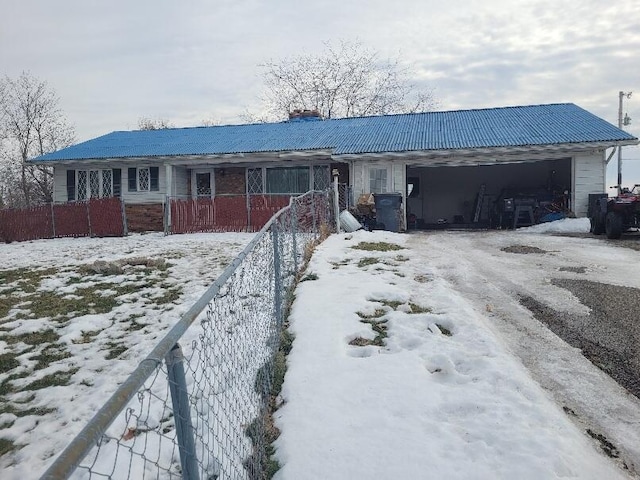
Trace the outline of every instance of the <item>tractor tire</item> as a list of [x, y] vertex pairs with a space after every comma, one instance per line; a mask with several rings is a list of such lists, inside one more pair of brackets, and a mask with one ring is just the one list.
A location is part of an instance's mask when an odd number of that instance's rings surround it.
[[603, 222], [601, 217], [600, 215], [596, 215], [596, 216], [590, 218], [590, 232], [594, 234], [595, 235], [600, 235], [604, 233], [605, 233], [605, 222]]
[[623, 218], [619, 213], [615, 212], [608, 212], [606, 216], [605, 225], [605, 229], [607, 238], [612, 239], [618, 239], [621, 237], [623, 229]]

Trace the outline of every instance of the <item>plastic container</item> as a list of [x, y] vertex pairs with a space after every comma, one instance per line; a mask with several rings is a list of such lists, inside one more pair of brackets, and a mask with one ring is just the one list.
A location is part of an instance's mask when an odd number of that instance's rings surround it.
[[340, 225], [343, 231], [348, 233], [356, 231], [363, 227], [353, 215], [347, 210], [343, 210], [339, 215]]
[[402, 211], [401, 212], [402, 198], [402, 193], [387, 193], [385, 194], [374, 194], [376, 213], [376, 228], [388, 231], [399, 232], [400, 230]]

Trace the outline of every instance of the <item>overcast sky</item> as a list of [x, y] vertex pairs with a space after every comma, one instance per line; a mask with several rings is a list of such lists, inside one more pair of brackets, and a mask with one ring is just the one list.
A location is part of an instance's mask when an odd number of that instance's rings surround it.
[[[380, 53], [381, 58], [398, 58], [414, 72], [413, 82], [420, 88], [433, 89], [441, 110], [567, 102], [578, 105], [617, 125], [618, 91], [634, 91], [634, 96], [625, 102], [625, 110], [633, 120], [627, 131], [640, 137], [640, 0], [471, 0], [445, 1], [425, 0], [269, 0], [194, 0], [181, 2], [165, 0], [0, 0], [0, 74], [16, 77], [24, 70], [45, 81], [60, 95], [61, 106], [81, 141], [116, 130], [135, 129], [140, 117], [166, 118], [177, 126], [200, 125], [205, 119], [223, 123], [239, 123], [244, 112], [257, 112], [262, 84], [259, 63], [299, 54], [323, 51], [325, 41], [356, 40]], [[640, 182], [640, 148], [626, 148], [625, 179]]]

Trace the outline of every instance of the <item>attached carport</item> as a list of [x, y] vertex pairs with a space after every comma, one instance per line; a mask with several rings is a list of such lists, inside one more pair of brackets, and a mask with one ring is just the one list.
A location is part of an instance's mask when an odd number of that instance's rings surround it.
[[453, 224], [469, 227], [515, 227], [542, 221], [549, 215], [588, 216], [589, 194], [599, 194], [606, 191], [605, 170], [612, 148], [637, 144], [638, 139], [573, 104], [546, 105], [425, 113], [418, 116], [404, 115], [384, 117], [379, 122], [361, 123], [369, 129], [361, 131], [362, 138], [354, 136], [334, 151], [331, 159], [349, 163], [354, 198], [366, 198], [371, 194], [397, 193], [402, 196], [402, 215], [408, 227], [441, 228]]
[[[574, 192], [580, 193], [581, 184], [575, 184], [573, 170], [574, 157], [565, 153], [542, 155], [520, 155], [510, 158], [493, 158], [471, 157], [445, 161], [427, 160], [408, 163], [406, 168], [407, 188], [407, 214], [409, 226], [420, 228], [439, 228], [450, 225], [470, 227], [511, 227], [516, 222], [527, 223], [529, 219], [528, 209], [520, 206], [535, 206], [535, 221], [549, 214], [572, 211], [575, 203]], [[596, 184], [600, 192], [604, 187], [604, 169], [595, 176], [590, 175], [590, 182]], [[519, 207], [519, 219], [514, 218], [515, 207]], [[596, 162], [602, 162], [599, 155]]]

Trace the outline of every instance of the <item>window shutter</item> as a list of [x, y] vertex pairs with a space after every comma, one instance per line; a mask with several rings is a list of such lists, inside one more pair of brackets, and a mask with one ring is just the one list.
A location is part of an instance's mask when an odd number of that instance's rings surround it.
[[128, 191], [133, 192], [137, 191], [137, 169], [135, 168], [128, 168]]
[[159, 191], [159, 167], [150, 167], [150, 191]]
[[67, 170], [67, 201], [72, 202], [70, 201], [75, 201], [76, 197], [76, 179], [75, 170], [71, 169], [72, 170]]
[[113, 191], [113, 196], [116, 197], [120, 197], [121, 195], [121, 169], [112, 169]]

